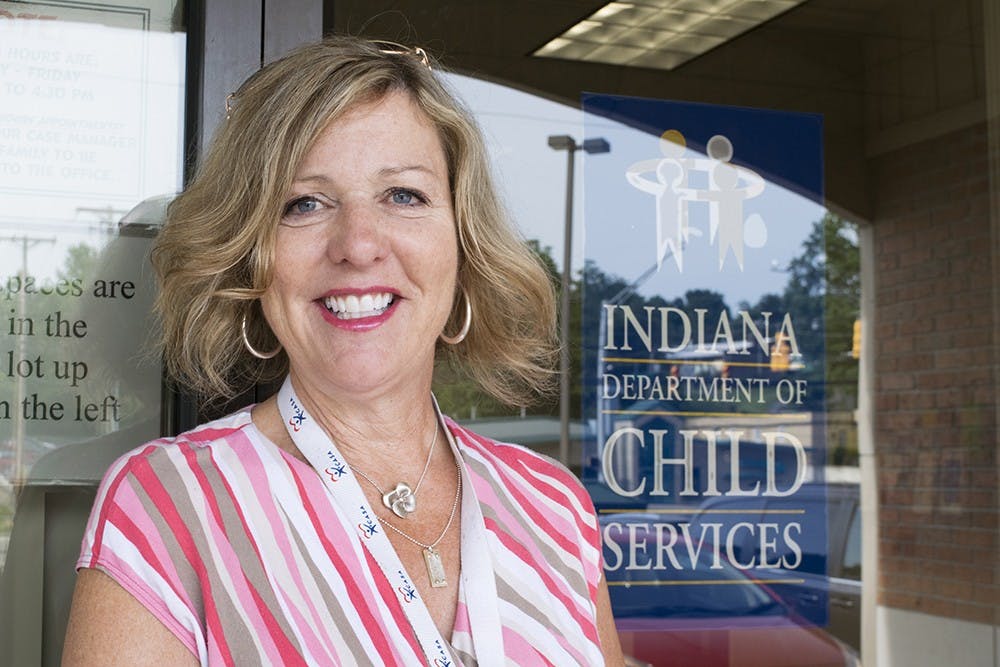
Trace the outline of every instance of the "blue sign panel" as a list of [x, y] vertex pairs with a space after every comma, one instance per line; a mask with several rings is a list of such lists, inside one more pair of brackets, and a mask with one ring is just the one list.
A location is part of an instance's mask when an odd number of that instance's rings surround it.
[[607, 578], [619, 628], [658, 628], [674, 619], [715, 619], [725, 623], [806, 621], [824, 625], [827, 618], [826, 574], [827, 540], [825, 461], [823, 279], [812, 285], [793, 284], [791, 264], [808, 260], [822, 277], [824, 256], [810, 241], [825, 212], [822, 203], [822, 125], [819, 116], [611, 96], [585, 95], [585, 138], [604, 138], [612, 145], [610, 154], [588, 156], [584, 164], [585, 264], [583, 271], [583, 411], [589, 427], [583, 463], [584, 479], [599, 511]]

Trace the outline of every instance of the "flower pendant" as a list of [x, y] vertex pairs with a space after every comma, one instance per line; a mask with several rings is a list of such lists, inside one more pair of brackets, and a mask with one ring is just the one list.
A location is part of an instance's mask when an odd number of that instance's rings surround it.
[[410, 513], [414, 512], [416, 508], [416, 499], [414, 493], [407, 484], [401, 482], [396, 484], [395, 488], [383, 494], [382, 499], [384, 506], [400, 518], [406, 519]]

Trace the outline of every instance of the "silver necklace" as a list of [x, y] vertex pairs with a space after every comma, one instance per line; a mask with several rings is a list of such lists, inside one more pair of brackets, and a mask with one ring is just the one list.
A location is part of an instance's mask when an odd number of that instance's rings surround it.
[[447, 533], [455, 518], [461, 497], [462, 485], [462, 471], [456, 455], [456, 465], [458, 472], [456, 493], [448, 520], [440, 535], [430, 544], [426, 544], [416, 539], [390, 523], [381, 517], [377, 517], [381, 524], [423, 549], [423, 555], [428, 576], [431, 586], [435, 588], [447, 587], [447, 581], [444, 566], [440, 554], [435, 547], [440, 543]]
[[399, 481], [391, 491], [386, 492], [370, 477], [351, 464], [351, 469], [372, 485], [382, 497], [383, 505], [401, 519], [406, 519], [410, 513], [416, 512], [416, 495], [427, 473], [440, 428], [439, 424], [435, 420], [435, 430], [424, 467], [415, 487], [411, 488], [407, 483]]

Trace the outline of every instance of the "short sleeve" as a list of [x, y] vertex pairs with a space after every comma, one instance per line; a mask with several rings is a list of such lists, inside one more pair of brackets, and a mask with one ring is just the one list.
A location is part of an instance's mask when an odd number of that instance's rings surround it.
[[185, 528], [176, 519], [176, 502], [166, 491], [155, 464], [157, 458], [170, 457], [164, 446], [153, 443], [127, 453], [110, 467], [101, 484], [85, 531], [77, 568], [92, 568], [104, 572], [131, 594], [175, 635], [195, 656], [204, 655], [197, 601], [190, 591], [198, 591], [197, 575], [185, 553]]

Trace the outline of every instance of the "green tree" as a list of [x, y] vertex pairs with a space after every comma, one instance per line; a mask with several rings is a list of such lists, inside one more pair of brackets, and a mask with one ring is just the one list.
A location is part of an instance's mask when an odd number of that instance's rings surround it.
[[[520, 409], [503, 404], [482, 391], [476, 383], [460, 368], [444, 360], [439, 360], [435, 368], [434, 387], [435, 395], [442, 410], [457, 419], [472, 419], [515, 416], [520, 414]], [[554, 287], [558, 291], [561, 280], [559, 271], [551, 255], [551, 248], [540, 244], [537, 240], [533, 239], [526, 242], [536, 255], [549, 275]], [[558, 414], [558, 397], [554, 397], [531, 407], [532, 414]], [[580, 345], [572, 345], [571, 350], [578, 349]], [[576, 338], [577, 343], [579, 339], [578, 332]]]
[[805, 378], [814, 379], [818, 389], [821, 377], [825, 379], [824, 391], [814, 398], [823, 401], [827, 410], [852, 409], [856, 406], [857, 388], [857, 362], [850, 355], [854, 319], [858, 317], [860, 305], [860, 264], [856, 225], [843, 218], [829, 213], [817, 222], [803, 245], [801, 254], [791, 261], [788, 268], [789, 278], [783, 294], [787, 310], [796, 314], [796, 327], [804, 327], [812, 333], [822, 332], [822, 336], [806, 336], [802, 351], [806, 360]]
[[830, 213], [816, 222], [800, 253], [788, 266], [788, 281], [782, 294], [767, 294], [751, 308], [755, 312], [792, 312], [795, 316], [795, 324], [805, 365], [798, 375], [809, 382], [809, 401], [814, 410], [823, 410], [829, 417], [828, 440], [831, 444], [830, 462], [836, 464], [857, 464], [857, 438], [848, 418], [837, 418], [857, 408], [858, 362], [851, 355], [853, 325], [860, 312], [860, 259], [856, 224]]

